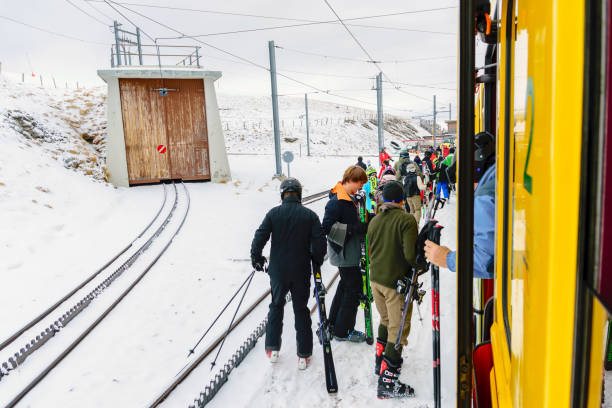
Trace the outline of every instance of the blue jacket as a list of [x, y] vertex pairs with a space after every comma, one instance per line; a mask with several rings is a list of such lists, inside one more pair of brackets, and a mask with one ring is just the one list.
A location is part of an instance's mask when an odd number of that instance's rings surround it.
[[[474, 225], [473, 274], [474, 278], [481, 278], [490, 279], [494, 277], [495, 232], [495, 186], [496, 168], [494, 164], [483, 175], [475, 191], [474, 206]], [[446, 260], [448, 269], [454, 272], [456, 271], [456, 250], [447, 255]]]

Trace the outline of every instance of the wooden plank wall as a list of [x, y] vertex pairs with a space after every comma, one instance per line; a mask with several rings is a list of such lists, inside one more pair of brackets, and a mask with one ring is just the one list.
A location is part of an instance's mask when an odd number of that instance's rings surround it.
[[167, 143], [164, 109], [160, 98], [152, 96], [151, 88], [159, 88], [162, 80], [156, 79], [119, 79], [122, 112], [128, 171], [129, 183], [158, 181], [162, 179], [167, 179], [171, 177], [167, 155], [158, 153], [156, 149], [158, 145]]
[[165, 99], [166, 117], [166, 127], [172, 149], [170, 157], [172, 173], [174, 178], [191, 179], [210, 179], [210, 172], [208, 162], [208, 143], [206, 121], [204, 88], [202, 80], [195, 80], [175, 79], [173, 80], [165, 80], [165, 86], [170, 89], [179, 89], [178, 93], [170, 91]]
[[[209, 153], [206, 120], [204, 87], [202, 79], [120, 79], [120, 88], [129, 182], [133, 184], [159, 181], [164, 179], [205, 180], [210, 179]], [[162, 87], [179, 90], [168, 92], [168, 96], [160, 96], [158, 91], [153, 90]], [[161, 143], [168, 148], [165, 154], [158, 153], [156, 149]]]

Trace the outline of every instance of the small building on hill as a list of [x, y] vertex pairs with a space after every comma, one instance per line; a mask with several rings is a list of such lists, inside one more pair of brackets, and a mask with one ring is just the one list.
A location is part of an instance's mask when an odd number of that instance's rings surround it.
[[158, 67], [144, 66], [119, 66], [114, 68], [98, 70], [98, 74], [108, 85], [108, 120], [106, 145], [107, 149], [106, 165], [110, 175], [110, 181], [117, 186], [128, 186], [174, 179], [187, 180], [209, 180], [215, 182], [224, 182], [231, 179], [230, 171], [214, 85], [215, 81], [222, 76], [219, 71], [209, 71], [193, 66]]

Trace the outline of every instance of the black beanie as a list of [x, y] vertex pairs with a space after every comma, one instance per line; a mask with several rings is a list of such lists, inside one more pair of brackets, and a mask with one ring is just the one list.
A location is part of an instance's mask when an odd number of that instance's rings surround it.
[[404, 198], [404, 193], [402, 185], [396, 181], [390, 181], [385, 183], [383, 187], [383, 200], [386, 202], [393, 202], [397, 203], [401, 202]]

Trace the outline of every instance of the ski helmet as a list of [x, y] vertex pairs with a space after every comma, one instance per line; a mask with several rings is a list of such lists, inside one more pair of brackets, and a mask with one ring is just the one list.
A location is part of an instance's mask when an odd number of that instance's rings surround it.
[[485, 131], [479, 133], [474, 136], [474, 181], [478, 182], [484, 173], [495, 161], [495, 137], [490, 133]]
[[281, 183], [280, 188], [281, 199], [284, 199], [284, 194], [289, 192], [293, 192], [297, 193], [300, 201], [302, 197], [302, 186], [300, 182], [295, 178], [287, 178]]

